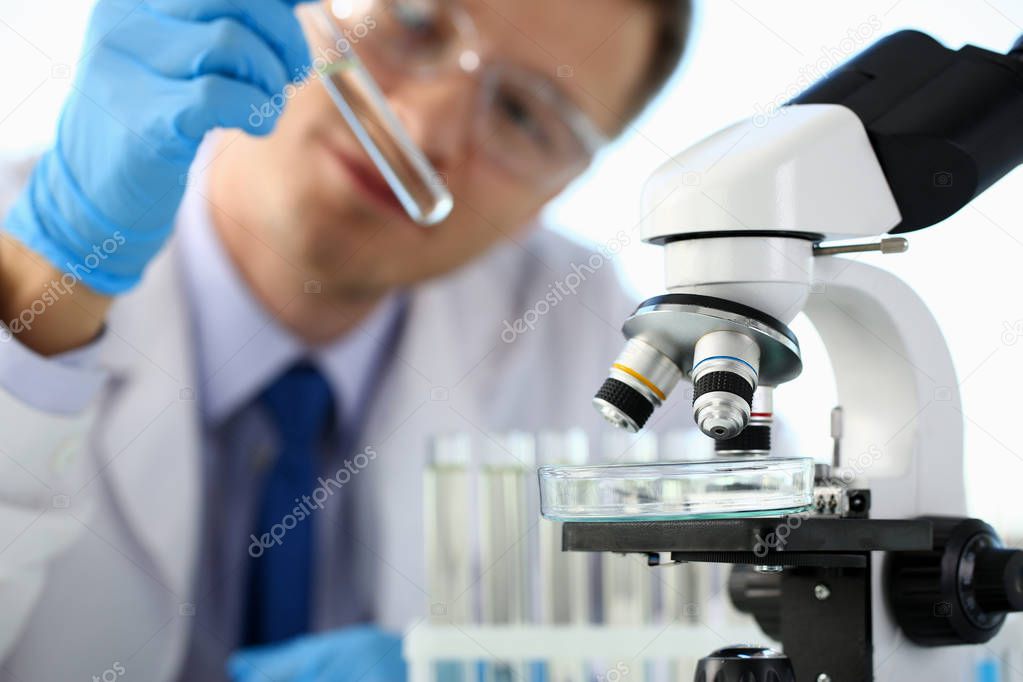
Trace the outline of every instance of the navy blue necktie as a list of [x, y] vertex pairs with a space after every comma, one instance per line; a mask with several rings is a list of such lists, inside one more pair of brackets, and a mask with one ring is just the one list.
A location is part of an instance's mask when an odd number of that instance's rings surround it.
[[266, 479], [262, 495], [257, 504], [255, 536], [264, 538], [262, 554], [251, 561], [244, 625], [243, 645], [250, 646], [281, 641], [307, 632], [310, 626], [313, 583], [314, 516], [294, 513], [303, 496], [310, 495], [316, 486], [318, 453], [329, 424], [334, 403], [329, 385], [317, 369], [306, 363], [300, 363], [286, 372], [260, 396], [260, 401], [270, 416], [279, 436], [280, 449], [276, 460]]

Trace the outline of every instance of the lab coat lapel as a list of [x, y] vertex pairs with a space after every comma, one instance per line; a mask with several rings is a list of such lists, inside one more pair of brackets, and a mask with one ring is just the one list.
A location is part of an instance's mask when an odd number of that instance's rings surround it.
[[[486, 421], [492, 403], [487, 388], [496, 356], [508, 350], [501, 340], [501, 321], [508, 318], [515, 305], [516, 280], [522, 276], [522, 257], [512, 248], [501, 248], [448, 277], [419, 286], [411, 293], [407, 316], [400, 334], [396, 352], [385, 374], [364, 432], [365, 444], [384, 443], [417, 411], [426, 409], [438, 419], [436, 433], [445, 433], [445, 424], [463, 431], [471, 430], [469, 422], [481, 424]], [[456, 412], [450, 419], [442, 417], [442, 412]], [[430, 408], [428, 403], [439, 403], [439, 409]]]
[[521, 256], [505, 247], [449, 277], [417, 288], [411, 297], [408, 314], [396, 352], [377, 394], [361, 446], [373, 448], [376, 455], [359, 484], [360, 507], [368, 512], [356, 521], [358, 561], [373, 595], [375, 615], [379, 624], [398, 630], [408, 627], [432, 600], [426, 578], [423, 515], [423, 472], [428, 459], [431, 438], [438, 434], [464, 432], [480, 437], [493, 427], [491, 394], [493, 361], [508, 346], [500, 341], [501, 322], [512, 308], [517, 276], [521, 276]]
[[110, 314], [103, 363], [112, 370], [113, 380], [105, 398], [105, 417], [99, 426], [97, 454], [105, 467], [126, 519], [151, 557], [159, 575], [154, 576], [183, 603], [189, 601], [199, 534], [198, 525], [201, 506], [200, 438], [190, 322], [172, 243], [150, 266], [141, 285], [116, 303]]

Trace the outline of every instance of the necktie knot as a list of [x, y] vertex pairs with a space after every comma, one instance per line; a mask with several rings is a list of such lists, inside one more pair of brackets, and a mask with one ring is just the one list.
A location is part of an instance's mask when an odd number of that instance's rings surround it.
[[313, 365], [303, 362], [292, 367], [263, 392], [260, 399], [278, 430], [284, 451], [299, 451], [308, 452], [313, 449], [328, 427], [334, 407], [333, 394], [324, 376]]

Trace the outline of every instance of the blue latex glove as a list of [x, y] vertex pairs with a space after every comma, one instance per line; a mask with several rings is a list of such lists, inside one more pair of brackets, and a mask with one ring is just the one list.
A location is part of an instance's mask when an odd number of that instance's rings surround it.
[[228, 662], [228, 670], [233, 682], [397, 682], [406, 681], [406, 667], [401, 656], [401, 638], [368, 625], [297, 638], [283, 644], [248, 649], [235, 653]]
[[27, 187], [6, 220], [8, 231], [59, 269], [70, 273], [101, 293], [117, 294], [136, 284], [144, 268], [166, 240], [185, 189], [187, 173], [205, 133], [216, 127], [239, 128], [255, 136], [270, 133], [283, 105], [285, 87], [305, 75], [310, 59], [309, 50], [293, 9], [299, 0], [99, 0], [90, 21], [83, 58], [59, 123], [55, 145], [41, 159]]

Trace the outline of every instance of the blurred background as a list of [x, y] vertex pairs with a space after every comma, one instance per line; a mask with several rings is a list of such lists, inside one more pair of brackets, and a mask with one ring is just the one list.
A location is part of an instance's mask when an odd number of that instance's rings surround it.
[[[546, 213], [547, 221], [558, 229], [599, 245], [623, 229], [636, 235], [643, 178], [673, 154], [735, 120], [769, 112], [835, 66], [885, 34], [904, 28], [921, 28], [952, 48], [968, 43], [1005, 52], [1023, 31], [1023, 4], [1016, 0], [861, 0], [839, 4], [794, 0], [782, 3], [759, 0], [698, 1], [694, 35], [684, 69], [659, 101]], [[912, 236], [908, 254], [866, 258], [895, 272], [911, 284], [928, 303], [947, 336], [958, 371], [966, 417], [966, 477], [972, 513], [990, 521], [1018, 545], [1023, 541], [1023, 521], [1017, 487], [1023, 476], [1023, 445], [1017, 435], [1018, 392], [1012, 382], [1023, 378], [1023, 173], [1017, 170], [948, 222]], [[91, 1], [65, 0], [58, 4], [0, 0], [0, 156], [9, 157], [36, 152], [49, 143], [60, 106], [71, 82]], [[829, 368], [811, 326], [798, 320], [794, 328], [804, 346], [806, 371], [801, 379], [777, 392], [775, 407], [796, 433], [803, 453], [822, 457], [830, 453], [828, 419], [835, 400]], [[615, 258], [615, 265], [637, 298], [657, 294], [662, 286], [661, 252], [636, 240]]]

